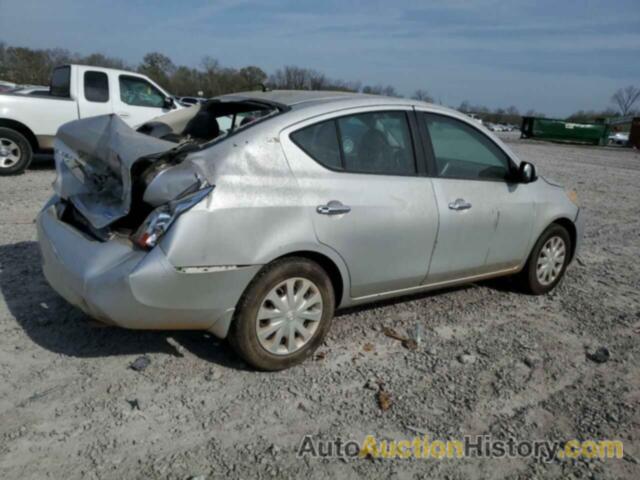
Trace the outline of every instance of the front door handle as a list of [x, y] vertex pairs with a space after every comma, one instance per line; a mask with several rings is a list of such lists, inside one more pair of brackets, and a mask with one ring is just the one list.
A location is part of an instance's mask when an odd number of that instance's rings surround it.
[[121, 118], [126, 118], [130, 117], [130, 113], [128, 112], [118, 112], [118, 116], [123, 117]]
[[456, 210], [457, 211], [470, 209], [472, 206], [472, 204], [468, 202], [461, 198], [457, 198], [454, 202], [449, 203], [448, 207], [452, 210]]
[[351, 212], [351, 207], [344, 205], [340, 202], [335, 200], [331, 200], [325, 205], [321, 205], [317, 206], [316, 211], [319, 214], [328, 215], [332, 215], [345, 214]]

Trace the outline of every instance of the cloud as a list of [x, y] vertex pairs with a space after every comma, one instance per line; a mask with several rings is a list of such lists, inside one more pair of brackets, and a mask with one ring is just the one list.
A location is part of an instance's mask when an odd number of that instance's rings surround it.
[[[92, 2], [57, 0], [54, 9], [48, 1], [0, 0], [0, 37], [7, 43], [43, 48], [60, 47], [84, 53], [100, 51], [136, 64], [147, 51], [158, 50], [171, 56], [177, 63], [196, 65], [205, 54], [234, 67], [253, 63], [270, 71], [289, 63], [320, 69], [335, 78], [393, 85], [406, 94], [423, 87], [453, 104], [464, 99], [495, 105], [515, 104], [522, 108], [548, 109], [548, 114], [563, 115], [579, 108], [598, 108], [606, 104], [614, 87], [639, 81], [640, 65], [635, 59], [640, 55], [640, 4], [635, 0], [604, 1], [594, 0], [577, 5], [559, 1], [455, 0], [397, 0], [393, 2], [374, 0], [276, 1], [236, 0], [165, 2], [145, 2], [141, 0], [98, 0]], [[538, 87], [542, 82], [553, 85], [553, 92]]]

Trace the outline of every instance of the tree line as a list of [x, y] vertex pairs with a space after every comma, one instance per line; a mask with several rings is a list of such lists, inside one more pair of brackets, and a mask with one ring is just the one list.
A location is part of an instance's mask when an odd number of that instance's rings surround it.
[[[210, 97], [235, 92], [261, 88], [347, 91], [401, 97], [393, 85], [365, 84], [359, 81], [348, 81], [332, 78], [317, 70], [295, 66], [285, 66], [269, 74], [258, 66], [251, 65], [239, 68], [226, 67], [210, 56], [203, 57], [198, 68], [175, 64], [171, 58], [159, 52], [148, 52], [139, 64], [132, 65], [119, 58], [97, 53], [83, 55], [59, 48], [47, 49], [34, 49], [12, 46], [0, 42], [0, 79], [18, 84], [47, 85], [52, 69], [58, 65], [73, 63], [134, 71], [147, 75], [171, 93], [178, 96], [199, 96]], [[614, 92], [610, 100], [615, 107], [601, 111], [578, 111], [567, 118], [572, 121], [594, 121], [599, 119], [640, 114], [634, 107], [640, 99], [640, 88], [630, 86]], [[463, 101], [457, 109], [466, 113], [474, 113], [484, 120], [493, 123], [519, 124], [522, 118], [516, 106], [493, 109]], [[417, 89], [411, 97], [418, 100], [437, 103], [426, 89]], [[545, 116], [541, 113], [530, 110], [524, 114], [530, 116]]]
[[[225, 67], [217, 60], [209, 56], [203, 57], [198, 67], [191, 67], [174, 63], [172, 59], [162, 53], [154, 52], [147, 53], [139, 64], [132, 65], [119, 58], [109, 56], [99, 53], [84, 55], [57, 48], [51, 49], [34, 49], [10, 46], [0, 42], [0, 79], [18, 84], [39, 85], [47, 85], [52, 70], [55, 66], [72, 63], [134, 71], [147, 75], [172, 94], [180, 96], [193, 96], [201, 92], [203, 96], [210, 97], [240, 91], [259, 88], [263, 86], [275, 89], [298, 89], [347, 91], [396, 96], [400, 96], [392, 85], [364, 85], [358, 81], [354, 82], [334, 79], [317, 70], [295, 66], [285, 66], [268, 75], [262, 68], [252, 65], [240, 68]], [[423, 89], [416, 93], [428, 96]]]

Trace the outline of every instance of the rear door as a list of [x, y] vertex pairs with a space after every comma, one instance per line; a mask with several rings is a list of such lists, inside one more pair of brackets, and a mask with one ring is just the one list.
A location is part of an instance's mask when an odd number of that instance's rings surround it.
[[344, 260], [349, 270], [351, 285], [351, 297], [360, 297], [418, 286], [426, 274], [437, 231], [437, 208], [431, 182], [416, 160], [416, 128], [413, 114], [409, 109], [395, 108], [386, 110], [363, 110], [327, 119], [308, 121], [282, 136], [287, 157], [302, 189], [318, 240], [336, 251]]
[[115, 88], [116, 93], [114, 100], [114, 111], [118, 115], [127, 123], [131, 126], [137, 126], [146, 122], [158, 116], [169, 112], [171, 109], [165, 107], [166, 94], [146, 79], [138, 76], [128, 74], [116, 73], [117, 79]]
[[106, 72], [88, 68], [79, 68], [78, 77], [78, 101], [80, 118], [84, 118], [113, 113], [112, 100], [112, 95], [113, 87], [110, 83], [108, 74]]
[[445, 115], [430, 113], [419, 113], [419, 122], [430, 158], [430, 168], [440, 216], [440, 227], [426, 283], [446, 282], [510, 269], [518, 266], [523, 258], [530, 234], [534, 216], [534, 207], [526, 185], [511, 182], [515, 165], [504, 151], [485, 134], [469, 122]]

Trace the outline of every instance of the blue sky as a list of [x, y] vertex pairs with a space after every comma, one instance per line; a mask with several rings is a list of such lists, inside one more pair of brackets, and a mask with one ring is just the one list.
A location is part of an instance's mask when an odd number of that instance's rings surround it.
[[494, 107], [514, 105], [523, 111], [531, 108], [553, 116], [565, 116], [578, 109], [607, 108], [613, 90], [631, 84], [640, 86], [640, 0], [526, 0], [421, 0], [325, 0], [317, 1], [192, 0], [170, 1], [114, 0], [0, 0], [0, 40], [9, 44], [39, 48], [61, 47], [82, 53], [102, 52], [136, 64], [147, 51], [160, 51], [170, 56], [175, 63], [196, 66], [206, 54], [229, 66], [257, 65], [269, 72], [288, 63], [318, 69], [332, 77], [372, 84], [391, 84], [406, 96], [421, 87], [446, 104], [456, 106], [463, 100]]

